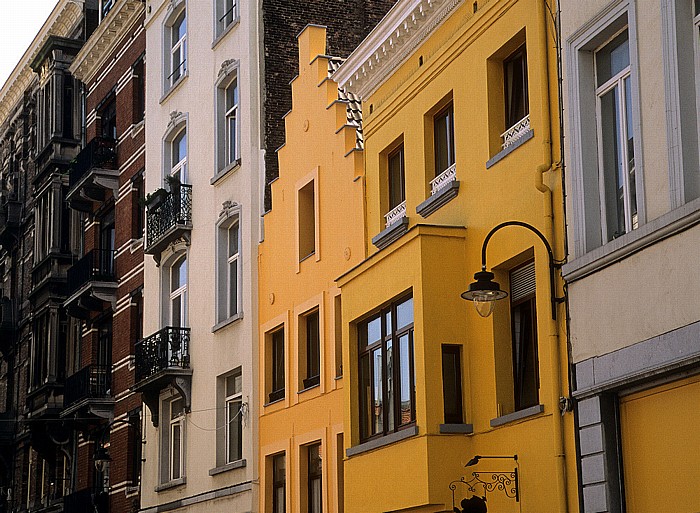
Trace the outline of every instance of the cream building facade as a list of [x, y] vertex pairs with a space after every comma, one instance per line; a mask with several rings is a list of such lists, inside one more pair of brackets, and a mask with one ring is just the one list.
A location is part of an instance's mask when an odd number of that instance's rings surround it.
[[698, 307], [700, 272], [697, 263], [697, 248], [700, 243], [700, 173], [698, 169], [698, 59], [700, 48], [700, 3], [696, 1], [601, 0], [583, 2], [561, 1], [561, 33], [566, 82], [564, 113], [567, 169], [569, 262], [562, 269], [568, 285], [572, 358], [580, 459], [580, 483], [583, 511], [608, 512], [697, 511], [700, 507], [696, 486], [700, 473], [695, 456], [700, 452], [697, 405], [700, 396], [700, 311]]
[[145, 252], [152, 255], [145, 263], [145, 338], [136, 344], [136, 390], [143, 392], [146, 419], [141, 511], [195, 511], [222, 512], [255, 510], [256, 446], [255, 378], [252, 372], [256, 359], [253, 342], [257, 329], [257, 243], [260, 238], [261, 161], [258, 4], [234, 1], [150, 0], [146, 2], [147, 73], [146, 158], [147, 219]]

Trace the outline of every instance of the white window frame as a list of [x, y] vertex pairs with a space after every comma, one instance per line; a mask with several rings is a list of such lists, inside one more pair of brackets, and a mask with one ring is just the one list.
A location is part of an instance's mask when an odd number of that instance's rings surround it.
[[[185, 399], [169, 387], [160, 397], [162, 421], [159, 428], [161, 436], [160, 443], [160, 476], [159, 480], [162, 486], [171, 483], [183, 482], [186, 474], [186, 420]], [[174, 431], [179, 428], [180, 436], [177, 447], [180, 461], [175, 461]], [[173, 419], [173, 407], [179, 400], [182, 404], [182, 413]]]
[[[181, 397], [169, 401], [169, 449], [169, 481], [183, 478], [184, 473], [184, 401]], [[173, 417], [173, 406], [178, 402], [182, 402], [183, 412], [175, 417]], [[179, 429], [179, 441], [176, 448], [175, 443], [174, 432]], [[176, 463], [175, 459], [176, 449], [179, 459]]]
[[[216, 154], [214, 175], [210, 183], [215, 184], [232, 169], [237, 169], [241, 161], [241, 121], [240, 117], [241, 85], [239, 78], [239, 61], [231, 59], [224, 61], [221, 65], [216, 83], [215, 104], [215, 118]], [[228, 97], [227, 93], [231, 87], [235, 87], [237, 91], [237, 101], [232, 105], [228, 103]], [[235, 127], [231, 130], [230, 122], [235, 119]], [[232, 142], [235, 150], [232, 155]]]
[[[634, 171], [629, 165], [629, 158], [627, 144], [629, 117], [633, 112], [627, 112], [628, 101], [625, 84], [627, 80], [631, 80], [631, 65], [628, 66], [596, 88], [596, 123], [598, 149], [601, 220], [602, 240], [604, 244], [638, 227], [638, 212], [632, 212], [631, 204], [633, 200], [631, 193], [630, 176]], [[622, 184], [624, 227], [624, 232], [619, 234], [608, 234], [608, 215], [606, 197], [606, 183], [618, 174], [618, 170], [606, 169], [604, 159], [604, 139], [602, 123], [603, 113], [602, 98], [616, 89], [619, 99], [619, 107], [616, 114], [620, 131], [616, 143], [619, 149], [618, 154], [622, 168]], [[597, 54], [629, 27], [625, 27], [599, 46], [594, 53], [594, 69], [596, 69]]]
[[234, 392], [225, 397], [224, 406], [225, 404], [225, 421], [226, 425], [225, 434], [225, 463], [231, 463], [241, 460], [243, 456], [242, 453], [235, 459], [231, 458], [231, 449], [230, 445], [231, 433], [231, 420], [230, 407], [235, 408], [238, 404], [238, 411], [233, 420], [238, 423], [238, 432], [242, 443], [242, 430], [243, 426], [242, 419], [243, 411], [242, 388], [242, 375], [240, 369], [239, 370], [227, 376], [224, 380], [224, 385], [225, 393], [229, 393], [226, 389], [226, 380], [233, 379], [235, 384], [236, 378], [240, 379], [240, 387], [237, 391], [234, 387]]
[[[185, 0], [171, 0], [163, 23], [162, 30], [163, 60], [163, 94], [165, 95], [179, 82], [188, 75], [188, 68], [187, 64], [188, 56], [188, 47], [187, 43], [188, 29], [187, 25], [188, 21], [188, 14]], [[174, 42], [176, 26], [178, 26], [179, 22], [185, 23], [184, 35]], [[179, 50], [179, 61], [175, 62], [175, 57]], [[175, 71], [181, 69], [178, 75], [175, 79]]]
[[[239, 127], [238, 104], [239, 106], [239, 93], [238, 82], [235, 77], [232, 82], [225, 88], [225, 100], [226, 104], [225, 108], [226, 156], [225, 162], [227, 166], [232, 164], [240, 158]], [[233, 103], [229, 106], [229, 91], [232, 87], [234, 91], [233, 96]]]
[[[240, 6], [238, 0], [215, 0], [214, 17], [214, 25], [215, 43], [229, 31], [234, 26], [238, 23], [240, 16]], [[232, 14], [229, 22], [225, 21], [229, 14]]]
[[[227, 302], [226, 302], [228, 317], [229, 318], [238, 313], [238, 283], [240, 274], [239, 270], [240, 240], [240, 227], [237, 219], [229, 227], [227, 231], [227, 237], [228, 241], [227, 248], [227, 278], [226, 282], [227, 288]], [[235, 239], [235, 252], [231, 254], [231, 239], [233, 235]], [[235, 309], [231, 299], [232, 297], [236, 298]], [[232, 291], [233, 283], [232, 283], [235, 278], [235, 286], [236, 290]], [[234, 291], [236, 296], [231, 296]], [[233, 270], [233, 269], [235, 269], [235, 276]]]
[[[181, 255], [167, 268], [168, 272], [168, 316], [168, 325], [175, 327], [188, 327], [187, 299], [188, 285], [188, 264], [186, 255]], [[174, 290], [172, 288], [172, 279], [174, 268], [180, 264], [184, 267], [185, 273], [185, 278], [184, 283]], [[177, 300], [180, 304], [180, 318], [179, 326], [176, 326], [173, 317], [173, 306]]]
[[[166, 177], [181, 170], [181, 183], [188, 183], [187, 157], [189, 154], [188, 114], [178, 113], [171, 113], [171, 120], [163, 137], [162, 142], [162, 164], [163, 174], [162, 178], [164, 186], [166, 183]], [[177, 139], [184, 131], [185, 142], [185, 155], [177, 162], [173, 162], [174, 146]]]
[[[170, 159], [171, 167], [168, 175], [174, 177], [178, 175], [181, 183], [187, 183], [187, 169], [188, 147], [187, 132], [186, 128], [184, 128], [178, 132], [170, 144]], [[179, 146], [178, 141], [184, 138], [184, 155], [180, 155], [179, 161], [175, 162], [175, 153]]]
[[[569, 207], [572, 213], [573, 257], [578, 258], [594, 250], [601, 248], [596, 254], [607, 251], [603, 237], [602, 224], [605, 220], [601, 216], [600, 175], [598, 153], [594, 61], [593, 52], [626, 26], [629, 36], [632, 118], [633, 125], [638, 221], [639, 227], [646, 223], [644, 164], [641, 142], [643, 138], [639, 94], [639, 71], [637, 44], [637, 28], [634, 3], [629, 0], [619, 0], [608, 5], [605, 9], [576, 31], [566, 41], [568, 88], [570, 138], [569, 136], [571, 194]], [[624, 235], [622, 244], [632, 240], [633, 236]]]
[[[243, 239], [242, 240], [241, 208], [237, 203], [226, 202], [217, 222], [216, 233], [217, 250], [216, 255], [216, 280], [217, 284], [216, 299], [216, 323], [212, 329], [215, 331], [243, 317], [242, 298], [242, 281], [243, 277], [241, 252]], [[231, 268], [232, 263], [236, 263], [236, 311], [232, 311], [230, 302], [232, 281]], [[233, 229], [237, 229], [237, 254], [229, 254], [229, 238]]]

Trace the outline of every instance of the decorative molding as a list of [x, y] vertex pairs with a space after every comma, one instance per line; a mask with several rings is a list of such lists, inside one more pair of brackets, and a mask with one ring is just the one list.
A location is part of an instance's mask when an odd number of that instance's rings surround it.
[[238, 214], [240, 210], [240, 206], [238, 203], [228, 200], [227, 200], [222, 203], [222, 209], [219, 215], [219, 219], [224, 220], [222, 219], [227, 219], [233, 216]]
[[24, 93], [30, 86], [35, 76], [29, 65], [43, 47], [50, 36], [68, 37], [82, 17], [84, 0], [61, 0], [51, 13], [46, 21], [28, 48], [0, 91], [0, 125], [4, 124], [14, 108], [22, 98]]
[[186, 116], [180, 111], [171, 111], [169, 115], [170, 117], [168, 124], [166, 128], [166, 133], [171, 131], [174, 127], [186, 121]]
[[375, 91], [388, 75], [400, 66], [432, 32], [436, 30], [457, 7], [462, 4], [464, 0], [399, 0], [380, 23], [338, 69], [332, 76], [341, 88], [356, 94], [364, 100]]
[[110, 10], [107, 16], [100, 24], [77, 55], [70, 68], [70, 72], [78, 79], [87, 84], [93, 81], [97, 73], [111, 55], [117, 44], [133, 28], [145, 9], [143, 1], [137, 0], [118, 0], [116, 5]]
[[239, 61], [236, 59], [230, 59], [223, 61], [220, 67], [218, 74], [217, 83], [221, 81], [221, 80], [229, 75], [234, 72], [239, 65]]

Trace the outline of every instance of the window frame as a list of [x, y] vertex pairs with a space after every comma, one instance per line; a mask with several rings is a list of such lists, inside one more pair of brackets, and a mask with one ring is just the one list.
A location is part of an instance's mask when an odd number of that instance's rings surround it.
[[[442, 365], [443, 406], [444, 424], [464, 424], [464, 399], [462, 377], [462, 346], [454, 344], [445, 344], [441, 345]], [[455, 374], [453, 378], [455, 385], [454, 395], [456, 396], [456, 406], [459, 413], [453, 416], [447, 412], [448, 400], [446, 382], [446, 373], [447, 369], [445, 363], [445, 356], [451, 356], [456, 364], [454, 368]]]
[[[189, 323], [188, 306], [188, 302], [189, 296], [188, 292], [189, 268], [188, 255], [184, 251], [175, 255], [161, 266], [163, 275], [163, 313], [162, 320], [163, 326], [182, 327], [188, 327]], [[173, 268], [182, 262], [184, 266], [185, 278], [185, 283], [180, 285], [175, 289], [172, 288]], [[175, 326], [173, 319], [173, 302], [179, 298], [180, 304], [180, 326]]]
[[[303, 332], [305, 356], [305, 376], [302, 380], [303, 390], [311, 388], [320, 385], [321, 365], [321, 316], [320, 308], [315, 308], [299, 316], [300, 322], [304, 322], [304, 328]], [[315, 318], [315, 341], [312, 340], [313, 330], [309, 329], [310, 320]]]
[[[504, 98], [504, 121], [505, 131], [508, 131], [529, 115], [529, 88], [528, 77], [527, 54], [527, 46], [524, 41], [522, 44], [503, 60], [503, 80], [504, 88], [503, 92]], [[519, 84], [522, 91], [523, 115], [513, 117], [513, 112], [511, 112], [510, 97], [507, 79], [508, 73], [508, 66], [512, 63], [521, 58], [521, 63], [522, 83]]]
[[[306, 446], [307, 464], [307, 509], [308, 513], [323, 513], [323, 482], [322, 459], [322, 443], [320, 441]], [[314, 508], [314, 504], [318, 504], [318, 509]], [[316, 492], [319, 494], [315, 497]], [[317, 483], [317, 487], [313, 486]], [[314, 500], [316, 497], [317, 501]]]
[[[187, 64], [188, 56], [188, 46], [187, 42], [188, 34], [188, 16], [186, 0], [172, 0], [168, 7], [168, 13], [164, 20], [162, 30], [163, 60], [163, 73], [162, 77], [163, 87], [163, 96], [167, 95], [182, 79], [188, 75], [188, 68]], [[176, 28], [180, 26], [181, 22], [185, 24], [183, 36], [174, 41], [173, 40]], [[176, 63], [175, 60], [176, 50], [180, 50], [180, 61]], [[174, 76], [177, 70], [181, 71], [176, 78]]]
[[[225, 162], [226, 166], [232, 165], [240, 159], [240, 140], [239, 118], [238, 116], [240, 95], [239, 94], [238, 79], [235, 77], [225, 89], [225, 110], [224, 115], [226, 147], [226, 157]], [[233, 96], [232, 104], [229, 106], [229, 89], [233, 88]], [[231, 121], [233, 121], [233, 129], [231, 129]], [[233, 146], [233, 152], [231, 151]]]
[[270, 404], [281, 400], [286, 397], [286, 340], [285, 335], [286, 325], [281, 325], [267, 333], [271, 344], [270, 361], [271, 370], [270, 379], [270, 390], [268, 394], [268, 400]]
[[[399, 297], [358, 323], [358, 360], [359, 430], [361, 443], [415, 426], [416, 420], [415, 361], [414, 333], [415, 313], [412, 292]], [[366, 357], [368, 361], [368, 379], [370, 395], [369, 400], [376, 405], [372, 409], [377, 411], [375, 392], [377, 387], [372, 380], [378, 375], [374, 360], [376, 351], [381, 352], [381, 388], [382, 400], [380, 408], [382, 426], [381, 430], [376, 429], [376, 417], [364, 418], [370, 407], [364, 404], [363, 391], [362, 360]], [[410, 391], [410, 419], [402, 423], [401, 398], [401, 338], [408, 336], [408, 358], [407, 367]], [[362, 329], [378, 319], [380, 320], [380, 338], [362, 347]], [[398, 307], [410, 301], [412, 321], [401, 328], [396, 329]], [[387, 375], [388, 357], [389, 350], [391, 351], [391, 359], [393, 366], [391, 376]], [[388, 399], [389, 395], [389, 378], [393, 384], [393, 402]], [[393, 411], [393, 415], [385, 415], [386, 410]], [[391, 331], [387, 332], [387, 326], [391, 322]]]
[[[402, 203], [406, 202], [405, 157], [404, 145], [402, 141], [398, 146], [390, 151], [387, 155], [387, 170], [388, 212], [396, 208]], [[392, 169], [392, 159], [399, 157], [398, 184], [394, 183], [394, 179]], [[397, 187], [400, 194], [400, 198], [394, 198], [394, 193]], [[399, 202], [394, 202], [393, 199], [399, 199]]]
[[[242, 421], [243, 409], [242, 378], [242, 372], [240, 368], [232, 373], [224, 377], [224, 393], [225, 423], [226, 427], [225, 432], [225, 456], [224, 461], [226, 465], [243, 459], [243, 435], [242, 431], [243, 425]], [[231, 458], [231, 420], [229, 406], [238, 404], [238, 410], [235, 417], [238, 427], [238, 436], [237, 443], [239, 450], [238, 458]], [[233, 393], [229, 394], [227, 386], [227, 382], [230, 378], [234, 380], [234, 388]], [[240, 389], [236, 390], [235, 385], [237, 377], [240, 379]]]
[[214, 25], [214, 45], [234, 27], [240, 21], [240, 5], [238, 0], [215, 0], [214, 17], [213, 23]]
[[[271, 456], [272, 478], [271, 482], [272, 488], [272, 509], [273, 513], [286, 513], [286, 454], [283, 452]], [[279, 503], [278, 492], [281, 488], [282, 504]], [[282, 478], [278, 480], [278, 474], [280, 474], [280, 469]], [[282, 469], [279, 468], [280, 461], [282, 464]]]
[[[177, 481], [184, 478], [185, 474], [184, 467], [185, 469], [185, 424], [184, 399], [179, 396], [175, 396], [167, 401], [168, 415], [168, 478], [167, 482]], [[176, 427], [179, 431], [179, 440], [178, 449], [179, 463], [175, 470], [175, 451], [174, 434]], [[182, 412], [178, 416], [173, 418], [173, 405], [178, 402], [182, 402]], [[174, 474], [177, 469], [177, 475]]]
[[[230, 206], [222, 210], [216, 228], [217, 251], [215, 256], [216, 274], [216, 323], [211, 330], [216, 331], [243, 317], [242, 303], [243, 299], [242, 289], [243, 279], [242, 245], [243, 241], [241, 230], [241, 209], [237, 203], [230, 202]], [[233, 277], [230, 265], [235, 262], [236, 273], [235, 277], [236, 287], [235, 296], [236, 304], [235, 312], [231, 307]], [[237, 235], [237, 254], [230, 254], [230, 243], [231, 231], [235, 228]]]
[[[455, 165], [456, 161], [454, 125], [454, 105], [451, 100], [448, 105], [439, 110], [433, 117], [433, 131], [434, 167], [434, 177], [438, 176], [446, 171], [450, 168]], [[444, 118], [446, 121], [446, 133], [447, 153], [446, 158], [447, 162], [447, 166], [442, 170], [439, 161], [441, 160], [438, 151], [438, 131], [439, 121]]]

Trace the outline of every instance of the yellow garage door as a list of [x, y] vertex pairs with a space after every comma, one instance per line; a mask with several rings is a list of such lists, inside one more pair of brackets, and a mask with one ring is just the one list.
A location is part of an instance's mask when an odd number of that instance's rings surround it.
[[700, 375], [620, 398], [621, 430], [625, 492], [628, 513], [700, 513]]

